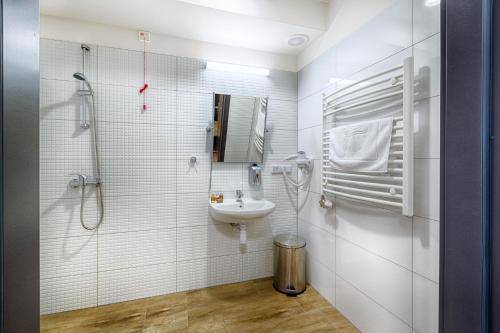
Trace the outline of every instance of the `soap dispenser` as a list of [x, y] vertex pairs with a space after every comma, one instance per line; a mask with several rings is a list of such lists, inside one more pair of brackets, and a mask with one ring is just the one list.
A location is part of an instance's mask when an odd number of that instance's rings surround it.
[[261, 186], [262, 182], [262, 167], [256, 164], [253, 164], [249, 166], [249, 177], [248, 181], [251, 188], [258, 188]]

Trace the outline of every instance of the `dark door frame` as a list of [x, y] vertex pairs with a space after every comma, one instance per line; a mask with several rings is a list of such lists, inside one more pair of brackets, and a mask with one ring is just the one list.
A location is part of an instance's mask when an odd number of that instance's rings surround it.
[[1, 280], [0, 329], [1, 333], [32, 333], [39, 332], [39, 157], [38, 149], [39, 133], [39, 7], [38, 0], [0, 0], [1, 8], [1, 33], [0, 118], [1, 156], [0, 171], [0, 247], [1, 255], [0, 276]]
[[491, 234], [493, 213], [492, 196], [494, 192], [491, 180], [492, 175], [491, 160], [494, 144], [491, 132], [492, 98], [492, 83], [496, 81], [492, 71], [495, 43], [491, 40], [495, 17], [491, 10], [494, 0], [442, 0], [442, 77], [441, 120], [441, 214], [440, 237], [440, 332], [452, 333], [471, 332], [495, 332], [493, 322], [498, 321], [491, 309], [491, 267], [492, 243]]
[[[500, 146], [496, 138], [493, 141], [491, 155], [492, 170], [491, 213], [491, 240], [490, 244], [491, 248], [491, 299], [490, 304], [491, 308], [490, 325], [491, 332], [500, 332], [500, 295], [500, 181], [499, 172], [494, 172], [500, 168]], [[492, 131], [493, 139], [500, 133], [500, 34], [500, 4], [497, 2], [493, 4], [492, 17], [492, 82], [491, 89], [492, 95], [491, 101], [492, 113], [491, 117]]]

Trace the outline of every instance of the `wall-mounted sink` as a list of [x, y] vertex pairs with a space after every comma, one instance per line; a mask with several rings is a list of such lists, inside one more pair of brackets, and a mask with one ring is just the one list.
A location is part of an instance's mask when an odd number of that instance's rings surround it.
[[241, 224], [251, 222], [255, 219], [268, 215], [275, 209], [275, 205], [273, 202], [266, 200], [262, 200], [244, 199], [242, 203], [234, 199], [225, 199], [224, 203], [210, 203], [209, 210], [211, 216], [217, 221], [236, 224]]

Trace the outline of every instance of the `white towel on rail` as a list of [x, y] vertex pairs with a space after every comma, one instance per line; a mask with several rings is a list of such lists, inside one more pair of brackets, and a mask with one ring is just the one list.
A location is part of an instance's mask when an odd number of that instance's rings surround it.
[[356, 124], [337, 127], [329, 130], [329, 159], [333, 168], [347, 171], [370, 172], [378, 172], [383, 173], [387, 172], [390, 146], [393, 126], [393, 118], [384, 118], [378, 120], [362, 122]]

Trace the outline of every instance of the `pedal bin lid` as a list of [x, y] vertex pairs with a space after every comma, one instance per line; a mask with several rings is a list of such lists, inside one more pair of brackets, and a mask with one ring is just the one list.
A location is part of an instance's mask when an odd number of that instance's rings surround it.
[[279, 234], [281, 235], [277, 235], [274, 239], [274, 244], [277, 246], [287, 248], [301, 248], [306, 246], [306, 242], [305, 239], [297, 235], [291, 234]]

